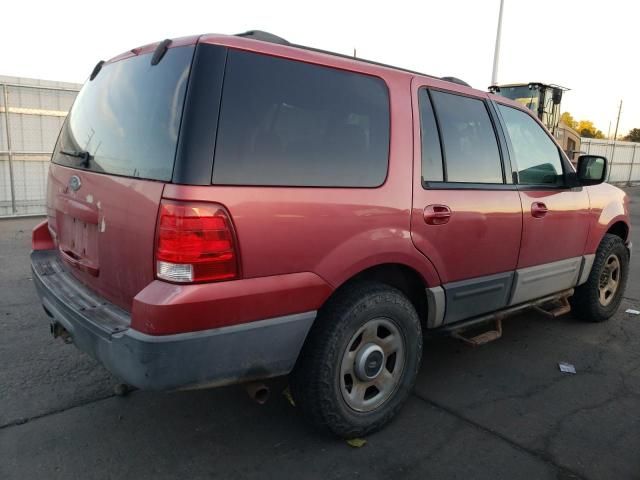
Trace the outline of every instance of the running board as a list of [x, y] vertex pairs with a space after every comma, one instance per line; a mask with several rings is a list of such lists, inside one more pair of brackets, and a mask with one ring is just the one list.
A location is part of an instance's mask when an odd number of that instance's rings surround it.
[[571, 306], [568, 301], [568, 297], [563, 297], [557, 301], [553, 308], [544, 308], [544, 305], [532, 307], [537, 311], [551, 318], [556, 318], [563, 315], [568, 314], [571, 310]]
[[495, 329], [486, 331], [482, 333], [472, 337], [467, 337], [462, 334], [462, 330], [454, 331], [451, 334], [452, 337], [462, 341], [467, 344], [471, 346], [476, 347], [486, 344], [499, 339], [502, 335], [502, 319], [495, 319]]
[[[502, 334], [502, 320], [509, 316], [530, 308], [533, 308], [553, 318], [568, 313], [571, 309], [568, 299], [574, 292], [573, 288], [564, 291], [502, 310], [441, 327], [433, 330], [432, 334], [444, 334], [460, 340], [469, 345], [475, 346], [479, 346], [501, 338]], [[473, 327], [476, 327], [491, 322], [495, 322], [495, 328], [486, 331], [478, 335], [471, 337], [464, 336], [463, 332]], [[555, 302], [556, 307], [551, 309], [544, 309], [540, 307]]]

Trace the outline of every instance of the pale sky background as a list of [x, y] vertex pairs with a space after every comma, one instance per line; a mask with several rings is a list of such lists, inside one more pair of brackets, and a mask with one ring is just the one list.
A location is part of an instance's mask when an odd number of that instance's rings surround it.
[[[141, 45], [166, 38], [203, 33], [236, 33], [252, 29], [267, 30], [292, 42], [349, 54], [356, 48], [358, 56], [439, 76], [452, 75], [463, 79], [476, 88], [486, 90], [490, 84], [499, 0], [377, 1], [356, 2], [320, 0], [314, 2], [292, 1], [153, 1], [118, 0], [95, 2], [86, 0], [28, 1], [4, 1], [0, 31], [0, 74], [84, 83], [96, 62]], [[571, 112], [576, 119], [591, 119], [606, 136], [610, 120], [612, 136], [619, 100], [624, 99], [619, 135], [635, 127], [640, 128], [640, 65], [637, 55], [640, 2], [633, 0], [506, 0], [498, 83], [539, 81], [559, 84], [573, 89], [563, 98], [563, 110]]]

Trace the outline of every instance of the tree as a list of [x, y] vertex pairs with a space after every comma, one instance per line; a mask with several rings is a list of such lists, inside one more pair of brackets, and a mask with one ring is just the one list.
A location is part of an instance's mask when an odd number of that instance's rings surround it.
[[603, 139], [605, 138], [603, 133], [595, 127], [592, 121], [586, 120], [579, 120], [575, 128], [582, 137], [590, 138]]
[[588, 120], [582, 120], [576, 121], [572, 115], [568, 112], [563, 112], [560, 118], [560, 121], [569, 127], [577, 131], [580, 136], [588, 138], [604, 139], [605, 137], [602, 131], [598, 130], [595, 126], [592, 121]]
[[627, 135], [623, 137], [623, 140], [634, 142], [639, 142], [640, 144], [640, 128], [632, 128]]
[[563, 112], [560, 118], [560, 121], [569, 127], [573, 129], [576, 129], [578, 124], [569, 112]]

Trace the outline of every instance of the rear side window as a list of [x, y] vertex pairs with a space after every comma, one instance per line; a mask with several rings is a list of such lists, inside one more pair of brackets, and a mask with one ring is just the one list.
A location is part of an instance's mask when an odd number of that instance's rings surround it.
[[[86, 82], [77, 97], [62, 129], [53, 158], [54, 162], [70, 167], [87, 169], [96, 172], [166, 181], [171, 180], [186, 88], [194, 50], [194, 46], [169, 48], [158, 65], [151, 66], [151, 53], [132, 57], [104, 65], [94, 80]], [[78, 156], [78, 152], [86, 152], [90, 157], [86, 166]]]
[[503, 183], [501, 159], [495, 134], [485, 103], [481, 100], [458, 95], [432, 91], [431, 95], [438, 120], [443, 145], [445, 164], [445, 181], [450, 182], [479, 183]]
[[506, 126], [513, 148], [518, 171], [518, 180], [520, 184], [551, 185], [563, 185], [563, 173], [559, 149], [539, 124], [532, 119], [528, 114], [514, 108], [499, 104], [497, 105]]
[[386, 178], [389, 152], [389, 103], [387, 87], [381, 79], [359, 74], [258, 54], [230, 50], [225, 75], [213, 172], [213, 184], [285, 186], [372, 187], [381, 185]]

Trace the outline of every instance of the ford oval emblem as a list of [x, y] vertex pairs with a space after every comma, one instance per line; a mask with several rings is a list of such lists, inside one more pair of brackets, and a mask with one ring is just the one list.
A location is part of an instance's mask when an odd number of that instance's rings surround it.
[[76, 175], [74, 175], [70, 177], [69, 182], [69, 186], [71, 190], [76, 191], [80, 188], [82, 184], [81, 179]]

